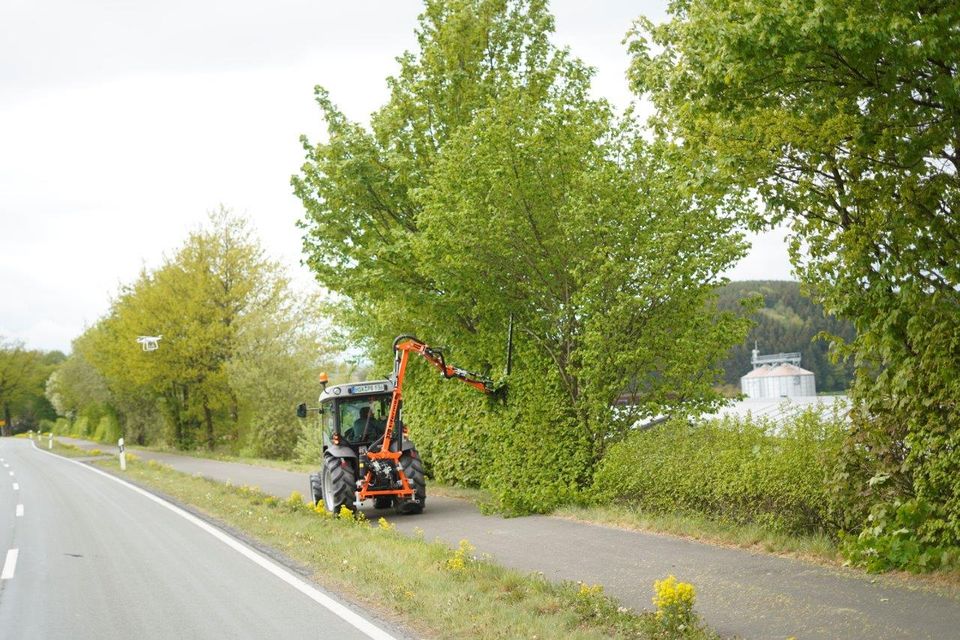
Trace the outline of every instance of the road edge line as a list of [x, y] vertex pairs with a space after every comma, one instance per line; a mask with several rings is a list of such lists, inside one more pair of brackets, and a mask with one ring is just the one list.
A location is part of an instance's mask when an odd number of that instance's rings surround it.
[[396, 638], [306, 582], [283, 566], [263, 556], [229, 534], [166, 500], [142, 488], [109, 473], [78, 461], [43, 450], [32, 443], [35, 450], [73, 464], [108, 478], [132, 490], [175, 513], [208, 533], [253, 562], [333, 613], [369, 637], [375, 640], [399, 640]]
[[11, 580], [14, 576], [18, 558], [19, 550], [14, 548], [7, 550], [7, 552], [2, 570], [0, 574], [0, 580]]

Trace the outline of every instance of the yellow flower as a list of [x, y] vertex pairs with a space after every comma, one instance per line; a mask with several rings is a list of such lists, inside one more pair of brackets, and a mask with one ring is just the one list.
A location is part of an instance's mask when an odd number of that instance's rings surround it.
[[665, 626], [672, 627], [689, 624], [693, 617], [693, 608], [695, 601], [695, 590], [692, 584], [679, 582], [672, 574], [665, 579], [654, 582], [655, 594], [652, 601], [657, 608], [656, 616]]

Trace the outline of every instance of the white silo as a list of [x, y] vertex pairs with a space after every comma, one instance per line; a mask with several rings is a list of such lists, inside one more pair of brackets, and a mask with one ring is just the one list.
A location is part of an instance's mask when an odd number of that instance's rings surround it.
[[761, 357], [756, 347], [753, 351], [752, 363], [755, 368], [741, 378], [741, 390], [749, 398], [754, 399], [811, 396], [816, 396], [815, 374], [800, 367], [800, 353], [781, 353]]

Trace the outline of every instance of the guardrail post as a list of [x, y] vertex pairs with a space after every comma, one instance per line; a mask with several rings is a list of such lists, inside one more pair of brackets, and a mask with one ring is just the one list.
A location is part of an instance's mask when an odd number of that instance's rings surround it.
[[48, 449], [52, 451], [53, 445], [53, 433], [51, 432], [49, 436], [48, 445]]
[[124, 439], [120, 438], [118, 442], [120, 466], [122, 471], [126, 471], [126, 463], [124, 443]]

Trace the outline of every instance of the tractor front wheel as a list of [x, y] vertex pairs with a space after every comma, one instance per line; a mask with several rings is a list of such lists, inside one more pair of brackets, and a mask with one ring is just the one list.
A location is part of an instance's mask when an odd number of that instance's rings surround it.
[[312, 498], [314, 506], [320, 504], [323, 500], [322, 478], [320, 473], [310, 474], [310, 494]]
[[410, 499], [397, 498], [394, 504], [396, 512], [400, 514], [417, 514], [422, 512], [425, 506], [426, 494], [426, 483], [422, 463], [416, 450], [412, 449], [402, 453], [399, 460], [402, 470], [414, 492], [414, 497]]
[[354, 501], [356, 488], [355, 474], [351, 460], [347, 458], [338, 458], [327, 455], [324, 460], [324, 466], [322, 472], [322, 494], [325, 507], [328, 512], [337, 514], [343, 506], [355, 511]]

